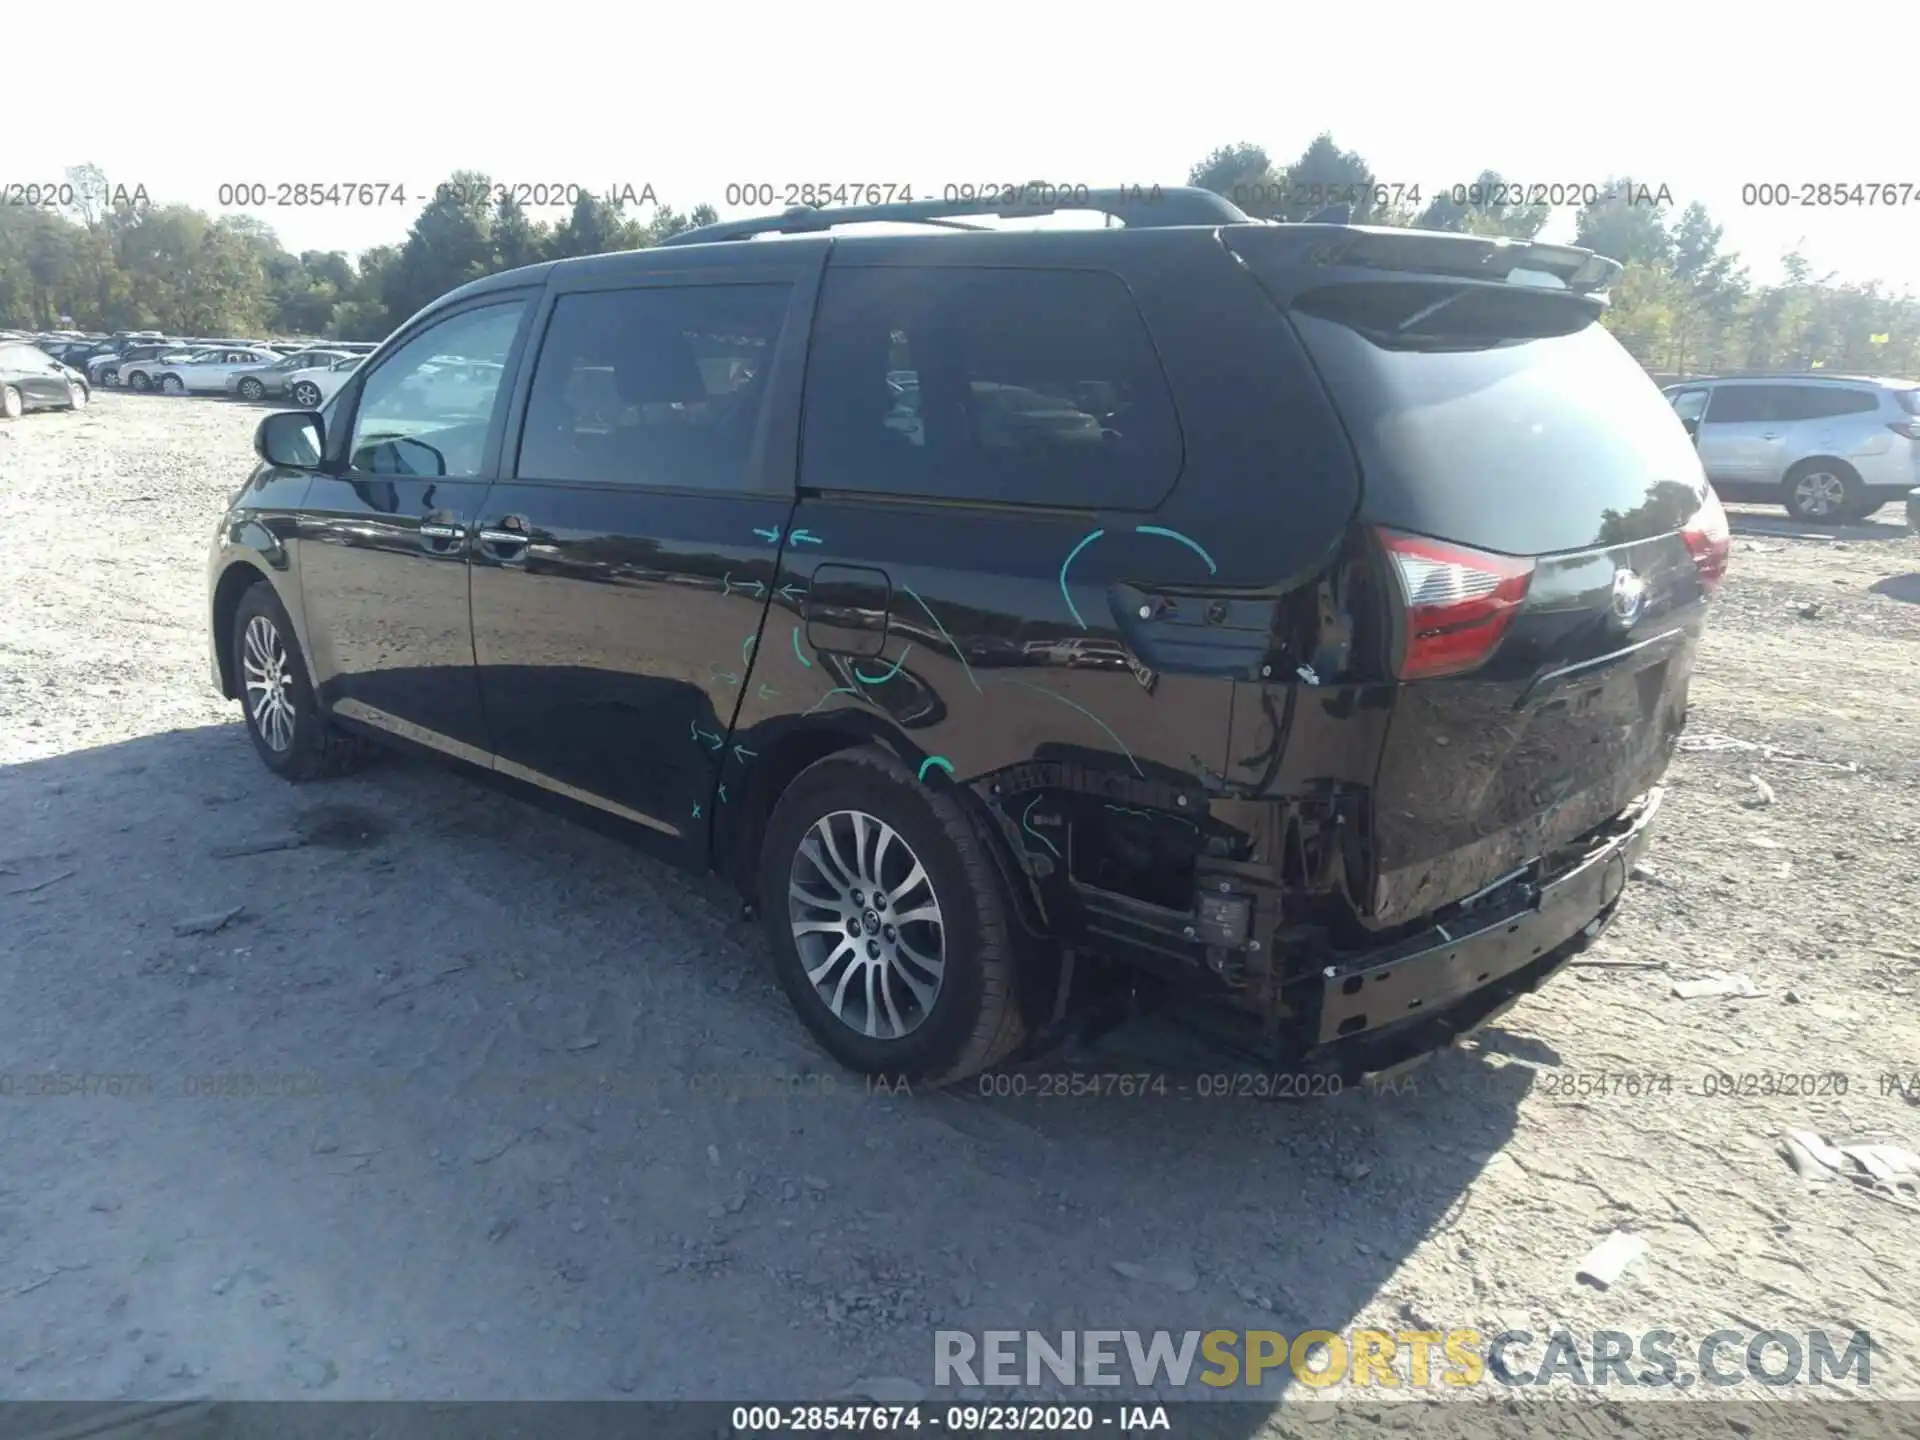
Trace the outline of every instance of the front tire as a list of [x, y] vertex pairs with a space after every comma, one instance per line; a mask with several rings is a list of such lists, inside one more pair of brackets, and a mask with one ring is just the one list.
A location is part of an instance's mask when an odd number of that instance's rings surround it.
[[128, 387], [138, 393], [148, 393], [152, 388], [152, 379], [145, 371], [135, 371], [127, 380]]
[[0, 416], [10, 420], [19, 418], [24, 412], [24, 402], [20, 391], [13, 385], [0, 386]]
[[317, 386], [311, 382], [301, 381], [292, 388], [291, 396], [297, 407], [303, 410], [317, 410], [321, 402], [321, 397]]
[[759, 892], [777, 975], [802, 1020], [831, 1056], [855, 1071], [939, 1085], [966, 1078], [1006, 1057], [1024, 1037], [1016, 990], [1016, 932], [1010, 899], [986, 845], [951, 791], [923, 786], [896, 760], [879, 750], [863, 749], [829, 755], [803, 771], [783, 793], [769, 820], [760, 858]]
[[1789, 470], [1783, 482], [1783, 503], [1789, 515], [1804, 522], [1818, 524], [1841, 523], [1863, 500], [1863, 485], [1857, 473], [1843, 462], [1816, 459], [1802, 462]]
[[176, 375], [167, 375], [160, 378], [158, 387], [161, 393], [171, 396], [179, 396], [187, 393], [182, 378]]
[[69, 409], [76, 411], [84, 409], [90, 401], [90, 390], [85, 384], [78, 382], [72, 382], [69, 386]]
[[230, 638], [232, 672], [239, 691], [249, 736], [267, 768], [288, 781], [301, 782], [344, 772], [362, 755], [358, 744], [332, 727], [320, 712], [309, 681], [305, 659], [285, 609], [264, 580], [247, 589], [237, 605]]
[[252, 377], [245, 377], [239, 383], [237, 389], [241, 399], [251, 402], [257, 402], [265, 396], [265, 388], [261, 381]]

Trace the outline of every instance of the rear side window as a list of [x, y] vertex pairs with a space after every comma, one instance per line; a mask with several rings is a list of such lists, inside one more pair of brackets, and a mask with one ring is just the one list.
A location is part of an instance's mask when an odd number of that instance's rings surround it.
[[892, 267], [829, 269], [823, 288], [807, 377], [801, 483], [823, 489], [1073, 507], [1151, 508], [1166, 494], [1180, 473], [1182, 448], [1173, 402], [1143, 319], [1120, 277], [1097, 271]]
[[717, 490], [745, 490], [753, 436], [765, 409], [769, 367], [789, 304], [790, 287], [782, 283], [641, 288], [565, 295], [556, 302], [534, 374], [518, 464], [520, 479]]
[[1830, 418], [1851, 414], [1868, 414], [1879, 410], [1878, 395], [1868, 391], [1807, 386], [1800, 389], [1793, 395], [1793, 418], [1804, 419]]

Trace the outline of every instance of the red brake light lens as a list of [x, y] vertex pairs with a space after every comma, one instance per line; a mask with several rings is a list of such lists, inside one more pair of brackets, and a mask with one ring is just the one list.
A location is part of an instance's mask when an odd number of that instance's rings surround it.
[[1895, 422], [1889, 422], [1888, 427], [1896, 433], [1910, 440], [1920, 440], [1920, 421], [1910, 420], [1904, 420]]
[[1731, 541], [1729, 521], [1723, 506], [1714, 491], [1709, 486], [1705, 502], [1682, 532], [1683, 539], [1695, 563], [1704, 590], [1710, 594], [1723, 580], [1729, 564]]
[[1477, 667], [1492, 654], [1526, 595], [1535, 569], [1533, 559], [1500, 555], [1380, 528], [1376, 532], [1394, 568], [1404, 608], [1404, 642], [1396, 672], [1403, 681], [1462, 673]]

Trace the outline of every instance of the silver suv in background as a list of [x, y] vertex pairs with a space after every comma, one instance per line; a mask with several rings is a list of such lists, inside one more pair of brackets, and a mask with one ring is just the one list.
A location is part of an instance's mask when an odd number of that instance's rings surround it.
[[1706, 474], [1724, 500], [1778, 502], [1799, 520], [1829, 523], [1862, 519], [1920, 484], [1920, 387], [1915, 382], [1852, 376], [1772, 376], [1707, 378], [1667, 387], [1664, 392], [1695, 442]]

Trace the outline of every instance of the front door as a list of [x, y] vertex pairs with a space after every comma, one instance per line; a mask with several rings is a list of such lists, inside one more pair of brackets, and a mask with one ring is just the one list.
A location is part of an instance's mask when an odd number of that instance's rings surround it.
[[[309, 652], [322, 702], [346, 717], [484, 765], [487, 740], [474, 670], [467, 579], [468, 550], [483, 498], [497, 471], [504, 412], [499, 375], [509, 373], [533, 291], [485, 296], [451, 313], [433, 317], [413, 336], [384, 356], [326, 417], [347, 432], [328, 436], [330, 470], [316, 477], [300, 524], [302, 592], [309, 633]], [[494, 391], [445, 392], [428, 379], [451, 356], [494, 366]]]
[[791, 512], [803, 346], [821, 252], [810, 245], [748, 272], [608, 277], [557, 278], [527, 399], [515, 474], [492, 489], [481, 519], [472, 562], [472, 613], [481, 687], [499, 772], [644, 825], [677, 860], [702, 861], [715, 808], [735, 802], [719, 779], [723, 761], [752, 762], [732, 750], [731, 726], [743, 691], [757, 683], [756, 649], [788, 638], [761, 635]]

